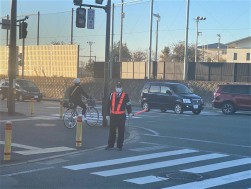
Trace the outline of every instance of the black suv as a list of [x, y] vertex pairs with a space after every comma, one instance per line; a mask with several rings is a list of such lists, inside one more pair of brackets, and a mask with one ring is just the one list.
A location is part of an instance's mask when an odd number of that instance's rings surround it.
[[204, 105], [203, 101], [201, 97], [191, 92], [191, 91], [188, 87], [183, 84], [179, 83], [165, 82], [147, 82], [144, 86], [141, 93], [141, 105], [143, 109], [147, 109], [147, 111], [150, 111], [150, 109], [160, 109], [162, 113], [168, 110], [173, 110], [173, 111], [178, 114], [182, 114], [184, 110], [185, 111], [191, 111], [195, 114], [200, 114], [200, 113], [204, 107]]
[[[33, 98], [34, 99], [38, 101], [38, 102], [42, 100], [42, 94], [37, 86], [32, 81], [23, 79], [16, 79], [15, 82], [15, 87], [16, 99], [20, 101], [28, 100]], [[0, 99], [3, 100], [8, 97], [9, 81], [7, 80], [1, 80], [0, 85]]]

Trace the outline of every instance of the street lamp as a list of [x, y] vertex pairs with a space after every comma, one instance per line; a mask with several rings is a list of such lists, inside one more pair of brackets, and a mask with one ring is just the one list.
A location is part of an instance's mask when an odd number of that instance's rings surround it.
[[160, 20], [160, 15], [158, 14], [154, 14], [152, 15], [156, 17], [156, 22], [157, 20], [156, 24], [157, 22], [156, 33], [156, 49], [155, 56], [155, 60], [157, 63], [157, 59], [158, 45], [158, 24]]
[[198, 24], [200, 20], [206, 20], [206, 17], [202, 17], [198, 16], [195, 18], [196, 22], [196, 39], [195, 54], [195, 62], [197, 62], [197, 51], [198, 41], [198, 37], [199, 33], [200, 33], [202, 32], [198, 32]]

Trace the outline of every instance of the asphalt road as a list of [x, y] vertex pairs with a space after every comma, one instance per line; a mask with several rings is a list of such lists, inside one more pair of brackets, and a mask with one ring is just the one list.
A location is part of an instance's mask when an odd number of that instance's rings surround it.
[[[9, 116], [1, 112], [0, 131], [0, 153], [2, 158], [4, 135], [4, 124], [7, 120], [11, 120], [13, 124], [13, 144], [11, 158], [8, 162], [1, 160], [0, 171], [0, 188], [30, 188], [34, 189], [39, 188], [110, 188], [213, 188], [251, 188], [251, 125], [250, 112], [239, 112], [230, 116], [223, 115], [219, 110], [207, 108], [199, 115], [194, 115], [188, 111], [181, 115], [177, 115], [170, 111], [165, 113], [155, 110], [136, 116], [126, 122], [126, 139], [124, 147], [121, 152], [116, 149], [105, 151], [108, 136], [109, 128], [100, 126], [94, 127], [83, 126], [83, 144], [82, 148], [76, 148], [75, 143], [76, 130], [65, 128], [59, 116], [59, 102], [43, 102], [36, 104], [34, 114], [30, 116], [29, 107], [29, 102], [18, 102], [15, 107], [20, 111], [14, 116]], [[4, 111], [4, 102], [1, 102], [0, 112]], [[134, 113], [141, 108], [134, 106]]]

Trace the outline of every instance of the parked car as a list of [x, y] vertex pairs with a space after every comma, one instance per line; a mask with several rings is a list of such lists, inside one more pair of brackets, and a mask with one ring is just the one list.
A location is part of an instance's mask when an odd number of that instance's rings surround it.
[[185, 111], [191, 111], [195, 114], [200, 114], [204, 107], [203, 99], [199, 96], [193, 93], [188, 87], [183, 84], [179, 83], [165, 82], [147, 82], [144, 86], [141, 93], [141, 104], [142, 108], [148, 110], [146, 111], [150, 111], [150, 109], [160, 109], [162, 113], [168, 110], [173, 110], [176, 114], [181, 114]]
[[227, 84], [223, 85], [219, 85], [218, 88], [214, 94], [214, 98], [212, 102], [213, 107], [216, 108], [221, 109], [223, 113], [228, 115], [234, 113], [238, 110], [247, 111], [251, 111], [251, 85], [228, 84]]
[[[38, 101], [38, 102], [41, 101], [43, 96], [39, 89], [35, 84], [35, 83], [29, 80], [21, 79], [15, 79], [15, 96], [17, 100], [22, 101], [32, 99], [32, 98]], [[2, 80], [0, 83], [0, 99], [4, 100], [4, 99], [8, 97], [9, 81], [7, 80]]]

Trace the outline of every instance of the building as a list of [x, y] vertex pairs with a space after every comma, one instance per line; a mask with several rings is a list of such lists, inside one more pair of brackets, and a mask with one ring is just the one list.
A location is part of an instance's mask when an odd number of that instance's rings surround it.
[[[61, 77], [77, 77], [79, 60], [78, 62], [78, 53], [79, 49], [78, 45], [41, 45], [37, 46], [25, 46], [24, 63], [24, 76], [35, 76], [54, 77], [52, 76]], [[9, 50], [8, 46], [0, 46], [0, 75], [8, 76], [8, 68]], [[22, 47], [18, 47], [18, 51], [16, 67], [16, 71], [17, 75], [22, 75], [22, 61], [21, 59]]]
[[251, 36], [244, 38], [234, 41], [230, 42], [226, 44], [227, 48], [227, 62], [240, 63], [251, 63], [250, 55], [251, 53]]
[[201, 62], [226, 62], [227, 46], [221, 43], [212, 43], [214, 44], [209, 44], [202, 46], [198, 46], [198, 49], [201, 55]]

